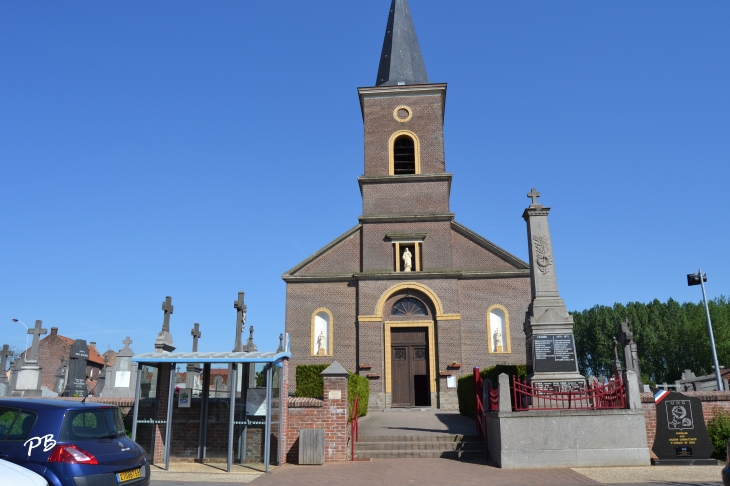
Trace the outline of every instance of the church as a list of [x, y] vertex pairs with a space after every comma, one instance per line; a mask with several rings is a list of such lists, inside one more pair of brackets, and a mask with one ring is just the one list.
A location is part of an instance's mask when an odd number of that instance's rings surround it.
[[[292, 364], [328, 364], [336, 360], [348, 370], [368, 377], [370, 385], [370, 408], [374, 410], [401, 407], [412, 407], [457, 410], [456, 378], [478, 366], [484, 368], [499, 364], [522, 364], [526, 362], [524, 323], [531, 297], [529, 264], [457, 222], [449, 204], [452, 176], [446, 169], [443, 126], [447, 84], [430, 83], [406, 0], [392, 0], [375, 86], [358, 88], [364, 127], [364, 175], [358, 177], [363, 209], [356, 225], [281, 276], [286, 283], [286, 330], [290, 335]], [[290, 373], [290, 390], [295, 388], [295, 373]]]

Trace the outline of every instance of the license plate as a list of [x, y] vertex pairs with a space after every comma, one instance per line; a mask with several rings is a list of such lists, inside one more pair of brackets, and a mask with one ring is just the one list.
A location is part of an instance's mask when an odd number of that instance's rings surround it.
[[121, 483], [140, 478], [141, 476], [141, 470], [138, 468], [133, 470], [121, 472], [116, 474], [118, 482]]

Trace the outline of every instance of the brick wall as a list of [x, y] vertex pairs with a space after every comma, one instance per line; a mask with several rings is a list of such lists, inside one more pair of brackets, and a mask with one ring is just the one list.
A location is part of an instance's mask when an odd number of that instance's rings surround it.
[[[341, 462], [346, 461], [348, 457], [347, 450], [349, 429], [348, 424], [348, 416], [347, 377], [324, 377], [324, 400], [290, 398], [287, 413], [287, 423], [286, 438], [282, 439], [284, 444], [286, 462], [297, 463], [299, 450], [299, 430], [305, 428], [320, 428], [325, 430], [325, 462]], [[340, 391], [341, 399], [329, 399], [330, 391]]]
[[[684, 395], [700, 398], [702, 402], [702, 407], [705, 424], [707, 424], [712, 417], [714, 409], [719, 408], [730, 413], [730, 391], [706, 391], [704, 392], [683, 392]], [[645, 413], [647, 442], [650, 449], [652, 448], [656, 434], [656, 408], [653, 395], [649, 393], [641, 393], [642, 407]]]
[[[443, 127], [443, 102], [440, 94], [427, 94], [407, 95], [402, 96], [380, 97], [365, 98], [363, 102], [365, 154], [365, 175], [388, 175], [389, 146], [388, 141], [393, 133], [400, 130], [407, 130], [416, 134], [420, 140], [421, 163], [421, 174], [443, 173], [445, 169]], [[393, 116], [394, 109], [401, 105], [408, 105], [412, 110], [412, 118], [407, 122], [398, 122]]]

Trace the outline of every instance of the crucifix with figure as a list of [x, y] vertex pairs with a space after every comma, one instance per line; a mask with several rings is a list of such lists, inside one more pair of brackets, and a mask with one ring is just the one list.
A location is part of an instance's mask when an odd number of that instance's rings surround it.
[[26, 362], [33, 361], [37, 361], [39, 345], [40, 335], [45, 335], [48, 331], [42, 328], [42, 320], [36, 320], [34, 328], [28, 329], [27, 333], [33, 335], [31, 348], [30, 351], [30, 357], [26, 356]]
[[192, 352], [197, 352], [198, 348], [198, 340], [202, 335], [202, 334], [199, 330], [199, 323], [195, 323], [193, 329], [191, 330], [191, 334], [193, 337], [193, 341]]
[[243, 351], [242, 339], [242, 335], [245, 324], [246, 318], [246, 311], [247, 307], [244, 303], [244, 292], [240, 291], [238, 294], [238, 300], [234, 301], [234, 307], [237, 311], [236, 328], [236, 332], [234, 352], [239, 352]]

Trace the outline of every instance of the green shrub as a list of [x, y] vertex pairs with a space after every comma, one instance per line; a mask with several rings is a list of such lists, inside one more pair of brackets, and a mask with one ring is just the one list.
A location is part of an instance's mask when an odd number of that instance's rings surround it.
[[[320, 374], [330, 365], [324, 364], [318, 365], [300, 365], [296, 366], [296, 384], [295, 397], [306, 397], [323, 399], [324, 395], [324, 391], [323, 378]], [[364, 377], [351, 373], [348, 379], [348, 391], [349, 413], [351, 415], [354, 404], [355, 395], [359, 397], [358, 408], [358, 416], [365, 416], [368, 410], [369, 396], [369, 380]]]
[[351, 416], [354, 405], [354, 400], [356, 396], [359, 397], [358, 402], [358, 416], [361, 417], [367, 415], [369, 399], [369, 380], [365, 377], [354, 374], [350, 374], [348, 381], [348, 400], [350, 405], [349, 416]]
[[717, 407], [714, 408], [712, 417], [707, 425], [707, 430], [711, 441], [715, 450], [713, 457], [722, 460], [726, 460], [726, 452], [727, 443], [730, 438], [730, 413]]
[[[459, 408], [459, 412], [464, 415], [472, 417], [476, 416], [475, 404], [474, 381], [473, 373], [459, 377], [457, 384], [457, 392]], [[496, 387], [498, 384], [498, 376], [503, 373], [507, 374], [511, 380], [513, 375], [522, 378], [526, 377], [526, 365], [497, 365], [480, 371], [480, 374], [483, 379], [490, 379]]]

